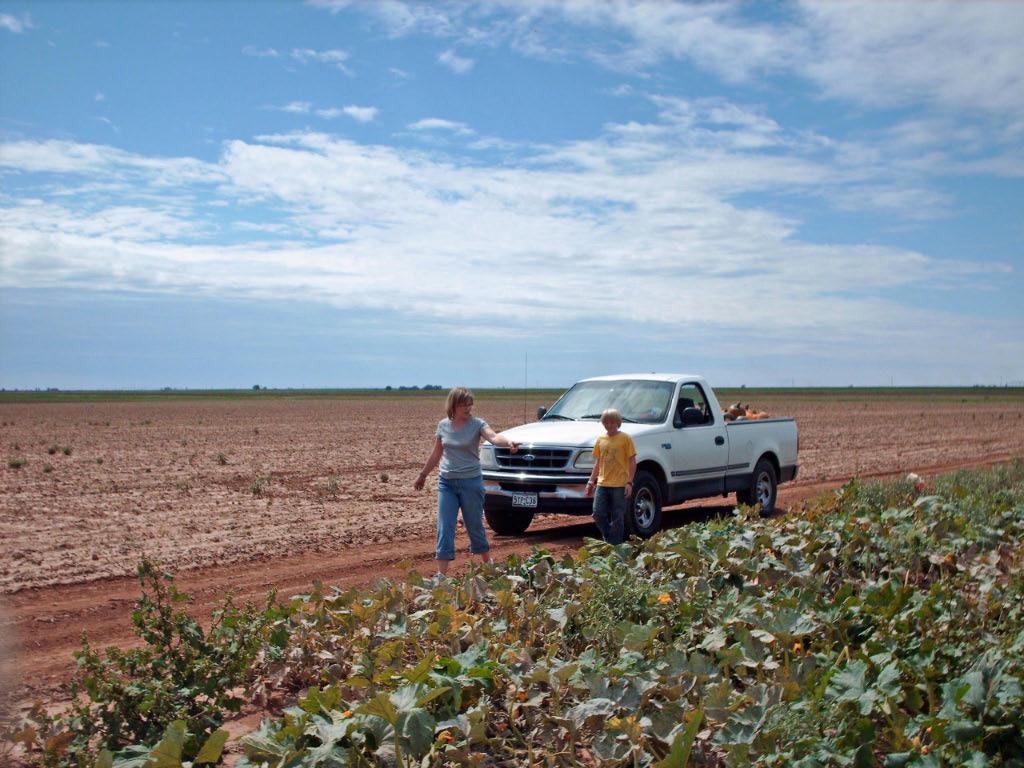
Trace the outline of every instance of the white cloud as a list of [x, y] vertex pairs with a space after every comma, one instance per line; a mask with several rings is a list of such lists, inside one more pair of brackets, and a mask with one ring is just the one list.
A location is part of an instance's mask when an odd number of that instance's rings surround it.
[[364, 123], [372, 122], [380, 111], [375, 107], [351, 105], [343, 107], [315, 108], [311, 102], [303, 101], [293, 101], [283, 106], [270, 108], [292, 114], [313, 114], [323, 119], [331, 120], [346, 115], [359, 122]]
[[66, 205], [49, 204], [38, 200], [28, 200], [15, 207], [1, 209], [0, 220], [5, 228], [30, 229], [40, 234], [88, 238], [100, 238], [131, 243], [156, 241], [195, 235], [197, 223], [194, 210], [170, 204], [152, 208], [139, 206], [119, 205], [88, 211], [72, 208]]
[[[457, 0], [424, 2], [390, 0], [384, 3], [354, 4], [349, 6], [376, 17], [394, 37], [418, 33], [458, 40], [462, 46], [491, 46], [506, 44], [525, 55], [546, 59], [574, 56], [587, 57], [613, 68], [634, 69], [647, 66], [665, 57], [691, 59], [733, 80], [747, 79], [754, 70], [779, 66], [798, 45], [768, 25], [742, 21], [739, 9], [729, 3], [683, 3], [666, 0], [620, 0], [614, 3], [603, 0], [497, 0], [483, 5], [469, 4]], [[565, 31], [566, 24], [579, 27], [617, 30], [630, 35], [629, 45], [614, 44], [602, 50], [591, 42], [584, 44]], [[328, 7], [330, 0], [314, 4]]]
[[442, 3], [411, 3], [398, 0], [381, 0], [381, 1], [360, 6], [378, 17], [392, 36], [396, 37], [419, 31], [438, 36], [447, 36], [455, 33], [457, 28], [450, 12]]
[[97, 116], [95, 119], [98, 121], [103, 123], [112, 129], [116, 133], [120, 134], [120, 128], [113, 121], [108, 118], [104, 116]]
[[[241, 213], [236, 229], [305, 239], [303, 246], [195, 244], [186, 225], [192, 216], [209, 229], [185, 201], [174, 210], [153, 205], [149, 219], [133, 205], [115, 204], [103, 209], [76, 210], [73, 194], [58, 208], [23, 205], [9, 211], [2, 227], [6, 284], [40, 285], [63, 281], [95, 282], [106, 287], [125, 283], [139, 290], [203, 290], [213, 293], [318, 300], [349, 308], [394, 309], [443, 323], [473, 318], [475, 330], [500, 316], [502, 333], [515, 333], [524, 307], [550, 325], [582, 321], [600, 304], [608, 316], [665, 329], [694, 326], [843, 340], [896, 332], [912, 335], [913, 322], [949, 330], [951, 319], [879, 299], [878, 293], [915, 285], [978, 287], [1007, 273], [1006, 264], [950, 262], [895, 247], [812, 245], [795, 238], [800, 223], [766, 210], [730, 204], [728, 195], [769, 187], [832, 194], [840, 204], [853, 204], [860, 193], [874, 205], [920, 206], [913, 188], [845, 182], [841, 166], [803, 156], [809, 149], [794, 137], [779, 137], [780, 155], [736, 149], [735, 131], [784, 133], [766, 117], [724, 102], [665, 103], [660, 133], [610, 131], [589, 140], [535, 149], [518, 162], [491, 166], [459, 163], [436, 155], [360, 143], [320, 133], [298, 132], [229, 143], [216, 167], [192, 181], [179, 180], [183, 194], [196, 183], [216, 179], [226, 216], [241, 203], [274, 211], [282, 220], [262, 222]], [[92, 145], [53, 147], [5, 145], [0, 157], [17, 169], [83, 171], [167, 164]], [[408, 127], [417, 130], [470, 131], [462, 124], [433, 117]], [[480, 288], [487, 285], [503, 287], [498, 295]], [[215, 209], [204, 199], [204, 217]]]
[[457, 74], [466, 74], [473, 68], [475, 61], [471, 59], [459, 56], [454, 51], [449, 49], [441, 53], [438, 57], [438, 62], [445, 66]]
[[335, 119], [345, 114], [358, 122], [365, 123], [373, 122], [379, 112], [378, 108], [352, 105], [341, 108], [334, 107], [315, 110], [315, 114], [320, 117], [326, 119]]
[[343, 112], [357, 121], [363, 123], [372, 122], [376, 117], [379, 110], [375, 107], [368, 107], [362, 106], [350, 105], [343, 108]]
[[954, 208], [953, 201], [949, 195], [934, 190], [894, 184], [880, 185], [867, 184], [862, 186], [849, 186], [839, 190], [833, 195], [835, 206], [841, 210], [854, 211], [867, 211], [874, 210], [888, 211], [899, 210], [904, 220], [922, 221], [947, 216]]
[[1012, 114], [1024, 118], [1024, 47], [1019, 43], [1024, 35], [1024, 4], [997, 2], [895, 2], [879, 3], [849, 2], [841, 3], [802, 3], [805, 27], [817, 43], [799, 63], [799, 71], [816, 81], [827, 94], [870, 105], [885, 106], [925, 103], [958, 110], [977, 109], [993, 114]]
[[308, 5], [326, 10], [334, 15], [346, 10], [354, 9], [370, 14], [381, 22], [389, 36], [399, 37], [418, 32], [441, 36], [447, 36], [459, 33], [460, 20], [469, 6], [459, 0], [455, 3], [445, 2], [407, 2], [403, 0], [374, 0], [370, 3], [363, 0], [305, 0]]
[[105, 100], [105, 94], [101, 92], [96, 92], [94, 96], [94, 101], [97, 102], [101, 102]]
[[464, 123], [457, 121], [453, 121], [440, 118], [425, 118], [408, 125], [407, 128], [414, 131], [445, 131], [460, 135], [471, 135], [475, 132]]
[[[538, 337], [589, 321], [596, 305], [617, 324], [643, 324], [646, 334], [695, 338], [752, 338], [824, 355], [832, 344], [889, 354], [900, 344], [925, 361], [940, 345], [995, 349], [1022, 351], [988, 326], [953, 312], [919, 309], [885, 297], [919, 289], [985, 292], [1013, 275], [1012, 266], [994, 261], [958, 262], [895, 246], [805, 242], [799, 205], [782, 214], [738, 199], [761, 190], [828, 200], [839, 210], [886, 210], [905, 220], [944, 213], [950, 201], [921, 183], [928, 171], [903, 158], [889, 144], [855, 143], [785, 129], [760, 107], [713, 99], [690, 100], [649, 93], [658, 116], [649, 122], [611, 123], [591, 138], [545, 145], [489, 145], [508, 152], [495, 162], [393, 147], [305, 131], [229, 141], [216, 162], [139, 156], [112, 147], [65, 142], [11, 142], [0, 145], [0, 173], [46, 174], [34, 198], [0, 203], [0, 285], [25, 287], [60, 286], [317, 301], [351, 309], [399, 312], [427, 328], [469, 326], [473, 332]], [[406, 126], [414, 133], [477, 136], [465, 123], [433, 117]], [[928, 125], [906, 122], [896, 132], [912, 159], [927, 146]], [[303, 101], [295, 112], [336, 116]]]
[[31, 18], [26, 12], [19, 17], [9, 14], [0, 14], [0, 29], [5, 29], [16, 34], [21, 34], [33, 28], [34, 28]]
[[351, 74], [350, 70], [345, 64], [351, 55], [348, 52], [340, 49], [318, 50], [306, 48], [294, 48], [290, 53], [291, 58], [303, 64], [307, 64], [312, 62], [332, 65], [347, 74]]
[[[495, 0], [483, 5], [444, 0], [347, 4], [322, 0], [313, 4], [336, 11], [344, 7], [372, 15], [393, 35], [423, 34], [457, 42], [460, 48], [508, 46], [524, 55], [545, 59], [574, 57], [592, 60], [610, 68], [638, 72], [668, 60], [686, 60], [730, 83], [743, 83], [761, 75], [794, 75], [815, 84], [827, 96], [873, 107], [926, 103], [939, 109], [980, 110], [991, 116], [1010, 116], [1019, 130], [1024, 130], [1024, 34], [1024, 3], [978, 0], [972, 2], [907, 0], [828, 2], [801, 0], [767, 23], [749, 12], [751, 4], [668, 0]], [[467, 71], [474, 61], [447, 49], [438, 60], [460, 73]], [[572, 35], [573, 29], [598, 30], [611, 34], [603, 41], [591, 35]]]
[[49, 140], [45, 141], [15, 141], [0, 144], [0, 173], [5, 169], [17, 172], [56, 174], [88, 177], [91, 182], [141, 180], [160, 187], [169, 187], [221, 182], [224, 178], [223, 172], [218, 166], [191, 158], [160, 158], [134, 154], [107, 145], [85, 144], [70, 141]]

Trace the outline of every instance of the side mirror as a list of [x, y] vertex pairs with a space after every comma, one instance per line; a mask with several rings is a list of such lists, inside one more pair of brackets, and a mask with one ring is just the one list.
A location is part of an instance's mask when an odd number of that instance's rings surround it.
[[544, 406], [539, 406], [537, 409], [537, 421], [541, 420], [547, 412], [547, 408]]

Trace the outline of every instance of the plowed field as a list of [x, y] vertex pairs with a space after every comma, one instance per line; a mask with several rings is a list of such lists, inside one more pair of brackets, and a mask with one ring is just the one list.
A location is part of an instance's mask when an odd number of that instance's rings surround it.
[[[443, 398], [369, 398], [359, 399], [273, 399], [83, 403], [0, 403], [0, 440], [6, 455], [0, 471], [0, 593], [4, 606], [3, 631], [17, 649], [17, 678], [4, 685], [21, 700], [66, 678], [79, 633], [85, 629], [97, 643], [130, 641], [129, 612], [138, 590], [132, 575], [139, 557], [150, 556], [177, 573], [180, 588], [196, 597], [196, 610], [207, 610], [227, 592], [256, 597], [277, 586], [284, 594], [305, 589], [316, 577], [328, 583], [366, 583], [378, 575], [400, 575], [407, 567], [429, 568], [433, 544], [436, 491], [415, 492], [411, 485], [431, 446], [434, 425], [443, 412]], [[756, 407], [797, 419], [801, 435], [799, 478], [779, 494], [782, 507], [856, 477], [879, 477], [911, 471], [927, 474], [961, 466], [977, 466], [1024, 455], [1024, 397], [961, 396], [785, 396], [757, 399]], [[550, 518], [537, 521], [524, 538], [493, 537], [497, 557], [538, 546], [568, 551], [596, 530], [582, 518]], [[524, 421], [523, 401], [479, 398], [473, 411], [499, 430]], [[720, 498], [668, 516], [668, 524], [680, 524], [732, 508]]]

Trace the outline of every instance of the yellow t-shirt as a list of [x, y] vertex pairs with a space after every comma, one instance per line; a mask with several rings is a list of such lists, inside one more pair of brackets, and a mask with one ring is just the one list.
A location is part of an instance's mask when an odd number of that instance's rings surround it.
[[636, 455], [635, 446], [630, 436], [620, 430], [614, 436], [602, 435], [595, 440], [594, 453], [595, 457], [600, 460], [600, 466], [597, 485], [607, 487], [624, 487], [629, 479], [629, 459]]

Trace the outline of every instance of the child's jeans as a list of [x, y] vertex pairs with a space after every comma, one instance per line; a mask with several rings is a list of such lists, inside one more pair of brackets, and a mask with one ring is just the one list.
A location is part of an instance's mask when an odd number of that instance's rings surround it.
[[471, 478], [460, 479], [440, 477], [438, 484], [438, 530], [435, 556], [436, 560], [455, 560], [455, 535], [459, 508], [461, 508], [463, 520], [470, 539], [472, 553], [481, 555], [489, 551], [489, 545], [483, 523], [484, 485], [482, 475]]
[[607, 542], [613, 544], [622, 543], [624, 538], [624, 517], [626, 509], [625, 487], [614, 487], [598, 486], [595, 490], [593, 506], [593, 517], [603, 539]]

